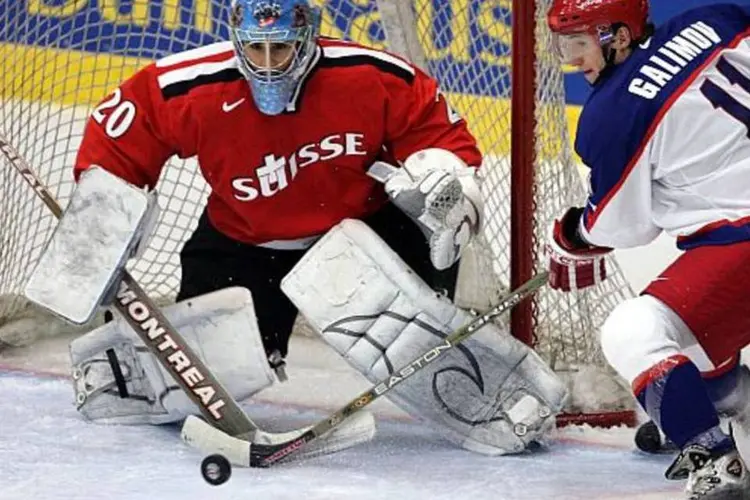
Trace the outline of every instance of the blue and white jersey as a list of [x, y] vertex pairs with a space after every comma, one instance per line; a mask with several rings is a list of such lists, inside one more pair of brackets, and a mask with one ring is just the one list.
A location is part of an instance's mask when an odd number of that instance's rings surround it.
[[590, 169], [590, 193], [581, 226], [583, 237], [592, 244], [617, 248], [639, 246], [651, 241], [663, 231], [678, 238], [678, 247], [685, 249], [703, 245], [720, 245], [750, 239], [750, 7], [722, 4], [690, 10], [660, 26], [652, 37], [637, 47], [624, 63], [606, 69], [601, 75], [580, 117], [575, 149]]

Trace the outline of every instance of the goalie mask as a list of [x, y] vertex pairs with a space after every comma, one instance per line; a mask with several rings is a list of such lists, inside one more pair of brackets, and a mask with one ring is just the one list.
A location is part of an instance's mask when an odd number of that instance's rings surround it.
[[318, 10], [309, 6], [306, 0], [233, 0], [230, 21], [231, 38], [239, 61], [239, 68], [250, 84], [254, 101], [261, 112], [268, 115], [277, 115], [283, 112], [293, 93], [297, 84], [303, 75], [316, 51], [316, 42], [320, 24], [320, 15]]

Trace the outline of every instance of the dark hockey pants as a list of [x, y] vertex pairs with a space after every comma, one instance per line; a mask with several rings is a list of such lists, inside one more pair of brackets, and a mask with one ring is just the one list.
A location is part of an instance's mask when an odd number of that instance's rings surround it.
[[[220, 233], [213, 227], [204, 213], [196, 230], [181, 251], [182, 277], [178, 301], [232, 286], [246, 287], [252, 294], [260, 330], [267, 354], [277, 350], [285, 357], [288, 350], [288, 343], [297, 313], [296, 308], [280, 289], [281, 280], [303, 256], [306, 250], [277, 250], [240, 243]], [[429, 246], [422, 232], [416, 224], [392, 204], [387, 204], [378, 212], [363, 219], [419, 276], [433, 288], [442, 291], [452, 298], [457, 278], [458, 264], [444, 271], [436, 271], [429, 259]]]

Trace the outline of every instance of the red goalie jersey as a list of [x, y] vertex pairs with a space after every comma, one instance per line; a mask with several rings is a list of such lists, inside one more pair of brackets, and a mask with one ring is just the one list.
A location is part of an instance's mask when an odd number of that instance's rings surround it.
[[320, 39], [313, 61], [282, 115], [266, 116], [256, 109], [248, 84], [239, 71], [231, 42], [219, 43], [166, 57], [138, 72], [98, 106], [88, 123], [75, 165], [75, 175], [92, 165], [99, 165], [135, 185], [153, 187], [169, 156], [197, 157], [203, 175], [212, 190], [206, 210], [213, 225], [226, 235], [243, 242], [257, 244], [275, 240], [290, 240], [321, 234], [345, 218], [360, 218], [376, 211], [387, 201], [382, 187], [365, 174], [370, 165], [378, 159], [402, 161], [412, 153], [431, 147], [449, 149], [471, 166], [480, 166], [481, 156], [465, 123], [454, 114], [438, 91], [436, 82], [414, 67], [391, 54], [344, 42]]

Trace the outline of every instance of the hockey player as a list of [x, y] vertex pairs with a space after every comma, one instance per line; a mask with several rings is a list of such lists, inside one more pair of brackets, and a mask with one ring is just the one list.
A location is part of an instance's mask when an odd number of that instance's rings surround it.
[[664, 231], [677, 238], [677, 246], [685, 252], [638, 296], [617, 306], [601, 329], [601, 344], [608, 361], [631, 384], [638, 402], [682, 452], [665, 474], [672, 479], [688, 478], [689, 498], [750, 498], [750, 477], [732, 438], [719, 427], [719, 415], [735, 416], [735, 436], [741, 446], [739, 421], [747, 398], [747, 372], [738, 366], [739, 350], [750, 341], [750, 316], [747, 309], [750, 276], [750, 8], [724, 4], [688, 10], [656, 29], [648, 20], [648, 0], [555, 0], [547, 16], [562, 62], [578, 67], [592, 86], [592, 93], [582, 109], [575, 148], [590, 171], [590, 192], [585, 207], [573, 207], [555, 221], [547, 247], [551, 287], [567, 291], [590, 287], [606, 277], [604, 258], [611, 249], [646, 245]]
[[[86, 128], [75, 166], [79, 195], [65, 217], [96, 218], [127, 204], [96, 196], [97, 186], [110, 187], [109, 174], [134, 186], [153, 189], [169, 156], [197, 157], [203, 175], [212, 191], [198, 226], [181, 251], [180, 302], [165, 311], [196, 344], [196, 349], [238, 399], [257, 393], [274, 380], [265, 354], [275, 367], [283, 363], [297, 310], [280, 288], [281, 282], [327, 231], [326, 243], [291, 274], [303, 288], [289, 287], [306, 314], [317, 317], [320, 331], [344, 317], [384, 318], [326, 332], [324, 338], [366, 375], [378, 380], [443, 339], [446, 333], [469, 319], [435, 289], [452, 293], [459, 254], [480, 226], [481, 204], [476, 172], [482, 158], [465, 122], [450, 109], [434, 80], [399, 57], [355, 44], [318, 38], [319, 12], [302, 0], [235, 0], [230, 9], [231, 40], [169, 56], [149, 65], [127, 80], [96, 108]], [[401, 404], [464, 447], [489, 454], [518, 452], [539, 439], [563, 404], [566, 391], [552, 372], [527, 347], [489, 327], [483, 339], [456, 352], [446, 363], [403, 386]], [[129, 347], [123, 325], [115, 321], [73, 343], [71, 350], [80, 393], [79, 408], [89, 419], [158, 423], [178, 418], [191, 411], [140, 349]], [[211, 321], [198, 321], [200, 309], [248, 303], [247, 295], [214, 295], [229, 287], [242, 287], [252, 293], [252, 306], [248, 328], [219, 328]], [[404, 165], [391, 172], [376, 160]], [[263, 357], [250, 347], [258, 345], [261, 336]], [[104, 238], [87, 235], [92, 244], [111, 237]], [[383, 247], [383, 251], [368, 256], [368, 249]], [[357, 289], [378, 293], [357, 296]], [[146, 221], [137, 228], [147, 234]]]

